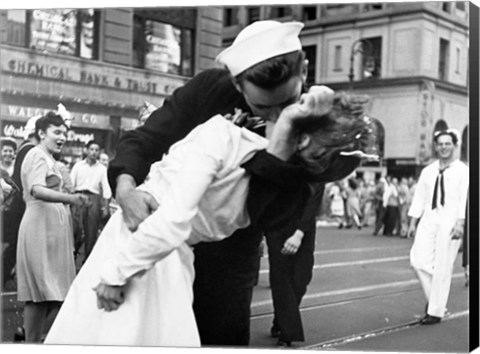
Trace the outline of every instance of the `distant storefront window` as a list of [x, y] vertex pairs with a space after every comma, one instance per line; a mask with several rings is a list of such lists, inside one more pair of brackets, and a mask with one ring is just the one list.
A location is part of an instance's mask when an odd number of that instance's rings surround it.
[[317, 7], [315, 6], [304, 6], [303, 9], [303, 19], [304, 21], [315, 20], [317, 17]]
[[254, 6], [256, 7], [247, 7], [247, 20], [248, 24], [252, 23], [256, 21], [260, 20], [260, 7], [258, 6]]
[[7, 10], [7, 37], [5, 42], [9, 44], [27, 47], [44, 52], [63, 54], [91, 59], [97, 59], [98, 48], [98, 13], [93, 9], [40, 9], [36, 10]]
[[460, 1], [455, 1], [456, 9], [462, 11], [466, 11], [466, 2]]
[[188, 76], [192, 75], [193, 71], [193, 31], [169, 24], [147, 19], [140, 17], [135, 18], [133, 49], [134, 51], [134, 66], [162, 72]]
[[7, 10], [6, 13], [6, 32], [3, 31], [2, 42], [13, 45], [22, 46], [24, 47], [26, 44], [26, 30], [27, 10]]
[[364, 79], [381, 78], [382, 50], [382, 37], [372, 37], [370, 38], [365, 38], [364, 41], [367, 42], [364, 47], [365, 51], [363, 54], [363, 63], [362, 78]]
[[316, 44], [311, 46], [305, 46], [303, 47], [303, 51], [304, 51], [309, 64], [307, 70], [308, 70], [307, 75], [307, 84], [311, 85], [315, 84], [316, 76], [316, 66], [317, 52], [317, 48]]
[[273, 6], [270, 10], [270, 17], [273, 18], [280, 18], [290, 16], [292, 15], [292, 11], [291, 7], [287, 6]]
[[229, 7], [224, 9], [223, 14], [223, 22], [224, 26], [231, 26], [239, 24], [238, 13], [238, 8], [236, 7]]

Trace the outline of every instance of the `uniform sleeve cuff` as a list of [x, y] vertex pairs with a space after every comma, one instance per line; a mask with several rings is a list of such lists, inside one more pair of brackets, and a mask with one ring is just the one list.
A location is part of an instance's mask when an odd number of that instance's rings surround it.
[[260, 177], [273, 183], [281, 187], [290, 187], [295, 185], [302, 181], [304, 181], [306, 176], [304, 170], [300, 167], [291, 163], [281, 160], [274, 156], [266, 152], [266, 150], [261, 150], [251, 159], [242, 165], [250, 174]]
[[106, 285], [115, 286], [120, 286], [124, 285], [128, 280], [119, 272], [118, 267], [114, 259], [107, 259], [103, 264], [100, 271], [100, 281]]

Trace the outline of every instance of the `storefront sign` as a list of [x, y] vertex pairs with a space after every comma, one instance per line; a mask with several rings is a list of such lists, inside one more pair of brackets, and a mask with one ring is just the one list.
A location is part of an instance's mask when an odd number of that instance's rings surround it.
[[166, 95], [171, 94], [174, 89], [183, 85], [186, 79], [182, 78], [175, 78], [159, 74], [135, 72], [130, 69], [114, 67], [105, 64], [91, 63], [87, 63], [76, 58], [59, 58], [39, 53], [34, 54], [30, 53], [25, 53], [20, 50], [14, 51], [9, 48], [2, 49], [2, 56], [1, 67], [2, 71], [20, 75], [64, 81], [101, 87], [111, 88], [155, 95]]
[[[4, 137], [8, 137], [20, 140], [24, 140], [25, 123], [18, 122], [14, 122], [2, 121], [2, 125], [1, 136]], [[79, 142], [85, 145], [88, 141], [96, 139], [94, 133], [81, 133], [77, 132], [73, 129], [67, 133], [67, 141], [74, 142]]]
[[395, 159], [394, 158], [393, 163], [398, 166], [403, 166], [416, 165], [416, 161], [415, 159], [411, 159], [407, 158], [408, 159]]
[[[11, 119], [26, 122], [30, 118], [37, 115], [44, 115], [48, 112], [57, 109], [48, 109], [36, 107], [29, 107], [5, 104], [1, 106], [1, 113], [3, 118], [7, 117]], [[71, 111], [73, 115], [72, 127], [78, 126], [79, 127], [90, 127], [98, 129], [109, 129], [110, 125], [109, 116], [103, 115], [79, 112]]]

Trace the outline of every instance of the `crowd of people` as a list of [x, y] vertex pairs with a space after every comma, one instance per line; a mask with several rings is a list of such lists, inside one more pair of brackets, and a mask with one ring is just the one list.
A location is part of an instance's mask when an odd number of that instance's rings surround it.
[[[259, 248], [264, 236], [268, 247], [274, 318], [270, 332], [281, 348], [305, 339], [299, 306], [312, 278], [317, 214], [325, 195], [339, 228], [374, 226], [376, 235], [383, 226], [383, 235], [416, 236], [411, 263], [421, 278], [429, 304], [423, 324], [439, 323], [450, 284], [446, 279], [453, 263], [451, 255], [443, 267], [437, 267], [443, 254], [431, 264], [422, 264], [416, 255], [433, 252], [430, 246], [441, 236], [443, 248], [451, 250], [445, 241], [450, 235], [438, 234], [431, 225], [439, 221], [437, 213], [454, 210], [447, 225], [456, 241], [463, 233], [468, 175], [451, 153], [458, 144], [451, 133], [439, 134], [435, 142], [443, 152], [439, 159], [448, 189], [458, 186], [462, 192], [445, 196], [443, 178], [435, 184], [434, 200], [441, 199], [440, 205], [427, 212], [424, 199], [433, 194], [429, 177], [420, 177], [422, 196], [406, 181], [399, 182], [393, 177], [380, 178], [377, 185], [350, 177], [361, 161], [379, 158], [367, 153], [372, 133], [371, 122], [364, 112], [368, 97], [332, 91], [328, 86], [305, 87], [308, 64], [298, 35], [304, 25], [296, 22], [257, 21], [241, 31], [233, 43], [216, 58], [226, 69], [208, 69], [197, 75], [165, 101], [162, 107], [151, 110], [141, 126], [121, 136], [114, 159], [100, 158], [101, 146], [93, 140], [86, 145], [85, 158], [70, 168], [61, 157], [69, 125], [63, 110], [32, 118], [27, 124], [25, 140], [15, 154], [16, 146], [2, 146], [2, 180], [12, 189], [6, 194], [14, 196], [8, 208], [4, 198], [4, 215], [10, 211], [9, 220], [17, 220], [4, 238], [11, 265], [4, 267], [4, 281], [16, 275], [18, 300], [25, 303], [23, 329], [26, 342], [56, 344], [95, 344], [157, 346], [248, 346], [250, 334], [250, 305], [259, 270]], [[119, 209], [110, 216], [108, 205], [113, 198]], [[82, 248], [85, 256], [80, 267], [75, 263]], [[437, 197], [436, 190], [440, 183], [443, 192]], [[432, 295], [433, 287], [442, 297]]]
[[398, 178], [387, 175], [376, 180], [365, 181], [362, 177], [350, 176], [345, 179], [331, 183], [326, 186], [326, 192], [324, 197], [322, 217], [338, 224], [339, 228], [355, 228], [360, 229], [367, 226], [374, 226], [374, 236], [378, 235], [383, 230], [383, 236], [398, 236], [407, 238], [411, 237], [407, 233], [409, 220], [408, 213], [415, 190], [416, 181], [414, 177], [402, 177], [399, 183]]

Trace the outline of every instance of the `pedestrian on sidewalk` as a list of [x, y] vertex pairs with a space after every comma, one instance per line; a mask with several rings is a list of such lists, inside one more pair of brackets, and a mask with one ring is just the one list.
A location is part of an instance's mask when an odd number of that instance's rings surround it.
[[73, 240], [71, 220], [67, 205], [71, 204], [79, 206], [85, 205], [87, 201], [85, 196], [65, 193], [62, 190], [63, 178], [53, 155], [60, 152], [66, 140], [67, 127], [62, 117], [50, 111], [45, 116], [38, 119], [35, 124], [35, 134], [39, 144], [28, 151], [24, 159], [21, 170], [21, 178], [26, 208], [19, 227], [17, 254], [17, 265], [18, 301], [25, 302], [24, 317], [25, 341], [29, 343], [39, 343], [44, 333], [48, 328], [60, 307], [76, 274], [73, 256]]
[[330, 187], [329, 191], [330, 205], [329, 204], [331, 216], [334, 221], [338, 222], [338, 228], [341, 229], [345, 226], [345, 214], [344, 193], [339, 182], [334, 182]]
[[384, 203], [384, 198], [385, 190], [387, 183], [386, 177], [380, 177], [376, 184], [374, 197], [375, 205], [375, 226], [373, 236], [376, 236], [384, 227], [385, 213], [386, 207], [386, 203]]
[[399, 204], [398, 199], [398, 193], [395, 182], [397, 179], [391, 176], [387, 176], [383, 198], [383, 205], [385, 209], [384, 221], [384, 225], [383, 236], [393, 236], [397, 226], [398, 226], [398, 214], [399, 216], [398, 207]]
[[313, 195], [309, 201], [304, 212], [299, 229], [296, 220], [290, 220], [289, 224], [279, 230], [266, 233], [266, 240], [268, 249], [269, 275], [274, 311], [274, 316], [270, 332], [272, 337], [278, 338], [277, 347], [290, 347], [293, 341], [305, 341], [300, 309], [300, 305], [313, 275], [316, 228], [316, 214], [322, 201], [325, 185], [321, 183], [312, 188]]
[[397, 231], [397, 235], [405, 238], [407, 237], [408, 225], [409, 225], [408, 220], [408, 211], [411, 203], [411, 199], [409, 196], [410, 190], [409, 192], [408, 181], [406, 177], [402, 177], [399, 184], [398, 188], [399, 208], [400, 211], [399, 216], [399, 231]]
[[345, 192], [346, 194], [346, 209], [349, 216], [349, 220], [350, 224], [346, 226], [349, 228], [353, 226], [357, 227], [360, 230], [362, 227], [361, 218], [362, 220], [362, 213], [360, 207], [360, 197], [359, 193], [358, 184], [356, 180], [352, 177], [347, 180], [347, 184]]
[[454, 262], [457, 256], [464, 232], [469, 179], [469, 168], [455, 156], [455, 151], [459, 143], [459, 134], [454, 129], [436, 131], [434, 138], [434, 144], [438, 159], [423, 169], [420, 175], [409, 212], [411, 219], [409, 227], [409, 235], [414, 235], [415, 239], [410, 254], [410, 262], [418, 277], [427, 300], [426, 314], [420, 323], [426, 325], [439, 323], [445, 314], [449, 294]]
[[84, 260], [88, 257], [97, 239], [101, 224], [101, 220], [108, 216], [109, 201], [112, 195], [107, 176], [107, 169], [103, 164], [98, 161], [100, 150], [100, 144], [94, 140], [90, 140], [86, 145], [87, 155], [85, 159], [77, 162], [73, 167], [71, 173], [71, 177], [75, 193], [85, 195], [89, 201], [88, 206], [80, 208], [76, 207], [72, 207], [72, 213], [74, 225], [75, 255], [78, 255], [82, 244], [84, 245]]

